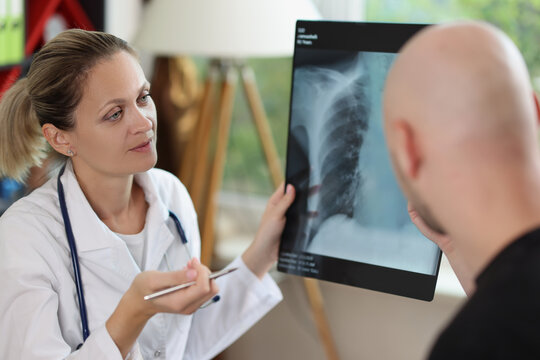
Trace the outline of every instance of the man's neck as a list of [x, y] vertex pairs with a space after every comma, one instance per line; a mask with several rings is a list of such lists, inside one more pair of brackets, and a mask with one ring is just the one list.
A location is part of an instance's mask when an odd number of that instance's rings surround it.
[[[475, 278], [485, 269], [502, 250], [520, 237], [540, 226], [540, 172], [533, 172], [520, 178], [517, 177], [518, 181], [506, 181], [502, 179], [492, 180], [489, 185], [491, 194], [488, 201], [476, 200], [471, 192], [471, 197], [463, 196], [471, 204], [478, 204], [479, 206], [469, 208], [452, 228], [456, 229], [454, 233], [449, 234], [454, 240], [456, 249], [464, 259]], [[508, 176], [515, 180], [516, 176]]]

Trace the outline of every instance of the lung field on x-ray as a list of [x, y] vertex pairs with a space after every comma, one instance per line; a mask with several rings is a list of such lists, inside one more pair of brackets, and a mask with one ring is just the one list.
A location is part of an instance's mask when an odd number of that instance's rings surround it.
[[381, 100], [386, 75], [396, 55], [391, 53], [360, 52], [303, 49], [296, 53], [291, 106], [291, 121], [287, 159], [287, 179], [296, 187], [297, 193], [295, 201], [287, 213], [287, 221], [283, 236], [282, 247], [288, 251], [303, 252], [427, 274], [435, 274], [438, 262], [438, 248], [418, 232], [408, 217], [407, 204], [394, 176], [383, 133]]
[[[294, 74], [293, 101], [291, 112], [291, 141], [289, 151], [301, 151], [295, 155], [296, 161], [288, 162], [288, 174], [296, 177], [300, 197], [297, 199], [307, 211], [303, 219], [298, 219], [303, 230], [300, 234], [296, 234], [297, 242], [295, 247], [306, 248], [316, 233], [321, 223], [330, 216], [337, 214], [353, 217], [356, 198], [362, 179], [359, 169], [359, 157], [362, 150], [363, 136], [368, 127], [369, 99], [365, 94], [369, 81], [364, 64], [362, 53], [339, 52], [332, 58], [323, 58], [317, 63], [317, 52], [312, 50], [303, 50], [310, 58], [310, 63], [303, 66], [297, 66]], [[302, 169], [301, 162], [307, 161], [310, 169]]]
[[[335, 87], [327, 105], [323, 101], [319, 109], [315, 106], [316, 113], [320, 112], [324, 121], [320, 123], [319, 135], [314, 138], [313, 148], [316, 152], [318, 168], [314, 169], [314, 179], [320, 179], [319, 197], [314, 199], [314, 205], [317, 213], [308, 242], [318, 229], [319, 225], [331, 215], [340, 214], [353, 218], [354, 204], [357, 192], [362, 180], [359, 170], [359, 158], [363, 140], [363, 134], [367, 129], [368, 102], [364, 94], [367, 78], [352, 62], [350, 69], [333, 78], [345, 77], [343, 83], [337, 79], [335, 84], [327, 84]], [[361, 57], [360, 53], [357, 57]]]

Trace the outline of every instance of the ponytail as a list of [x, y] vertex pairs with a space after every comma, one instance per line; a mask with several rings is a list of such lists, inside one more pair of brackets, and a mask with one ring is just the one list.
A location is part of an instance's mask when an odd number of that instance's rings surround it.
[[0, 176], [6, 176], [19, 180], [24, 180], [32, 166], [40, 166], [49, 148], [41, 131], [43, 125], [49, 123], [61, 130], [70, 131], [75, 125], [75, 111], [81, 99], [85, 81], [89, 72], [96, 63], [120, 51], [124, 51], [136, 57], [135, 51], [123, 40], [106, 33], [76, 29], [70, 29], [61, 33], [44, 45], [34, 57], [26, 78], [17, 81], [4, 95], [0, 102]]
[[47, 149], [46, 140], [42, 134], [40, 124], [32, 105], [27, 87], [27, 78], [22, 78], [15, 83], [12, 87], [5, 92], [0, 102], [0, 176], [10, 177], [19, 181], [23, 181], [28, 174], [29, 170], [32, 166], [40, 166], [42, 161], [47, 156]]

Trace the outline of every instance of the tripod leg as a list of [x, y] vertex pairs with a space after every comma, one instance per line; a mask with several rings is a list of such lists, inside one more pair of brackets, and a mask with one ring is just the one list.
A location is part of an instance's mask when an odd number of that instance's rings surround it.
[[202, 135], [207, 126], [206, 123], [209, 122], [208, 118], [212, 108], [214, 90], [217, 80], [216, 70], [210, 65], [206, 76], [204, 88], [199, 107], [199, 111], [195, 128], [186, 146], [183, 154], [181, 154], [181, 164], [178, 176], [182, 181], [189, 191], [192, 198], [193, 199], [192, 185], [195, 178], [195, 164], [200, 163], [201, 159], [199, 159], [199, 147], [203, 145]]
[[283, 180], [283, 172], [271, 131], [257, 87], [253, 70], [248, 65], [243, 65], [241, 71], [241, 76], [244, 89], [252, 115], [262, 146], [274, 186], [277, 187]]
[[219, 64], [213, 60], [209, 67], [205, 87], [205, 96], [201, 108], [200, 121], [195, 138], [194, 144], [191, 144], [192, 155], [187, 160], [188, 164], [187, 171], [191, 172], [190, 193], [196, 211], [201, 214], [200, 220], [203, 220], [203, 191], [207, 185], [208, 173], [208, 166], [209, 162], [208, 157], [209, 152], [211, 131], [215, 113], [215, 89], [219, 76]]
[[221, 184], [224, 169], [225, 159], [228, 142], [233, 104], [237, 78], [237, 74], [236, 70], [233, 66], [229, 66], [226, 70], [224, 83], [222, 88], [218, 116], [217, 140], [215, 147], [215, 155], [211, 166], [208, 190], [206, 201], [203, 209], [202, 236], [201, 242], [202, 246], [201, 262], [210, 267], [213, 253], [214, 241], [214, 220], [217, 207], [217, 200], [216, 196]]
[[323, 300], [319, 284], [316, 279], [308, 278], [303, 278], [304, 284], [310, 304], [315, 323], [328, 360], [338, 360], [339, 358], [336, 347], [334, 343], [329, 324], [325, 313]]
[[[242, 68], [241, 75], [244, 88], [253, 117], [268, 165], [274, 186], [277, 187], [283, 180], [283, 173], [271, 132], [261, 99], [257, 89], [254, 73], [250, 67], [245, 64]], [[327, 318], [324, 309], [324, 304], [319, 284], [316, 279], [304, 278], [304, 284], [310, 304], [316, 326], [328, 359], [333, 360], [339, 359], [336, 347], [334, 343]]]

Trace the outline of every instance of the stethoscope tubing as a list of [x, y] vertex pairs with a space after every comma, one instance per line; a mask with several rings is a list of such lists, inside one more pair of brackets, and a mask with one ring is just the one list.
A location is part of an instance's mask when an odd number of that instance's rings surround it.
[[74, 273], [75, 282], [76, 286], [82, 326], [83, 343], [87, 339], [90, 334], [88, 325], [87, 312], [81, 276], [77, 250], [70, 220], [65, 199], [63, 187], [60, 178], [65, 169], [65, 165], [59, 173], [57, 182], [59, 201], [65, 228], [67, 238], [70, 249], [71, 257]]
[[[90, 335], [88, 323], [87, 311], [80, 269], [77, 249], [67, 208], [63, 186], [60, 179], [65, 169], [65, 164], [60, 171], [57, 180], [58, 196], [66, 233], [66, 235], [70, 249], [78, 300], [82, 327], [83, 343]], [[169, 210], [169, 217], [171, 217], [180, 236], [182, 242], [186, 247], [189, 256], [191, 259], [191, 255], [187, 246], [188, 241], [181, 223], [176, 214]], [[80, 343], [77, 349], [79, 349], [82, 345]]]

